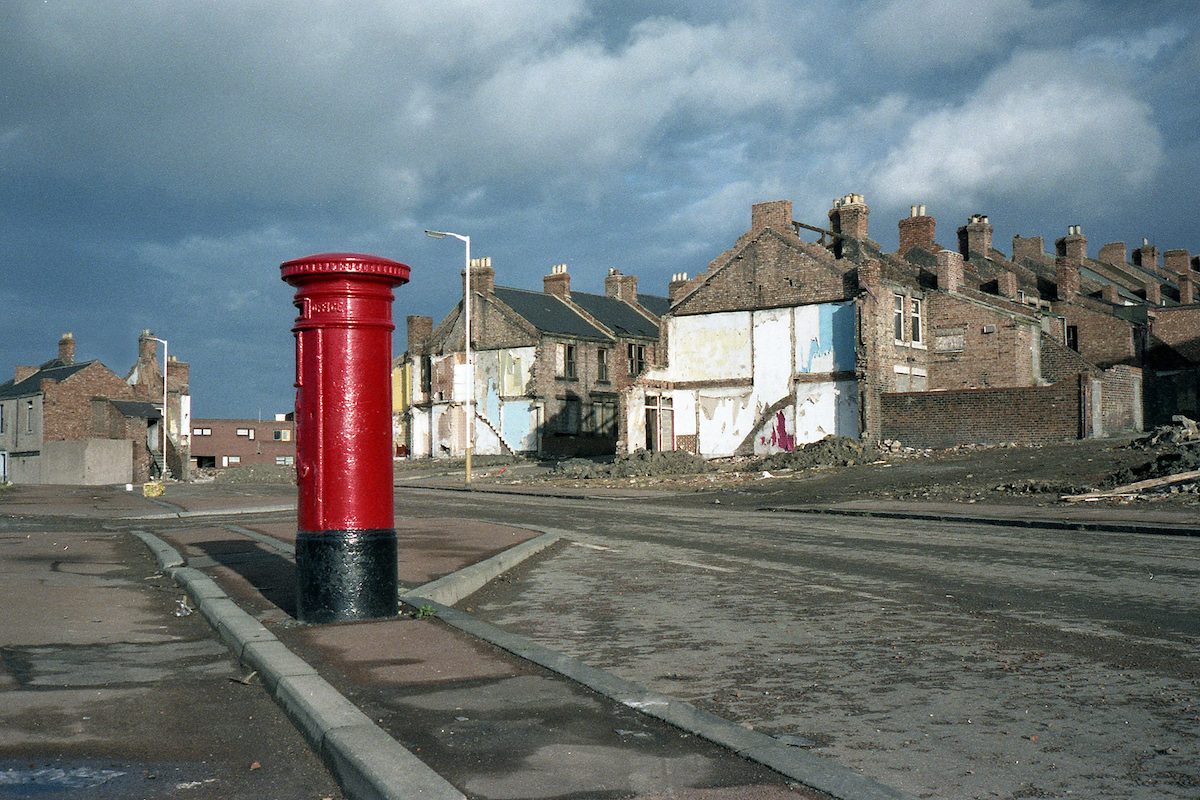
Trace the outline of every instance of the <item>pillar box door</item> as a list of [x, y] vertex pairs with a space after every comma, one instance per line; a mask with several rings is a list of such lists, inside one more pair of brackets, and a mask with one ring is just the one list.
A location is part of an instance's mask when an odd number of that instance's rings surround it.
[[374, 256], [351, 253], [328, 253], [288, 261], [281, 265], [282, 280], [296, 288], [295, 303], [299, 313], [293, 328], [296, 342], [296, 463], [298, 494], [298, 529], [296, 545], [297, 618], [305, 622], [326, 622], [387, 617], [397, 613], [397, 550], [393, 505], [391, 390], [391, 348], [393, 287], [407, 283], [410, 271], [407, 265]]

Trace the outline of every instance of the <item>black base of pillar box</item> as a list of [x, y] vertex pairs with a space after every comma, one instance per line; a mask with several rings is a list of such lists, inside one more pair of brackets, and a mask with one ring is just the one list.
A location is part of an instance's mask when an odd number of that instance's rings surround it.
[[295, 549], [297, 581], [297, 617], [301, 622], [318, 623], [386, 618], [398, 614], [397, 538], [395, 529], [371, 529], [367, 530], [334, 530], [314, 532], [298, 531]]

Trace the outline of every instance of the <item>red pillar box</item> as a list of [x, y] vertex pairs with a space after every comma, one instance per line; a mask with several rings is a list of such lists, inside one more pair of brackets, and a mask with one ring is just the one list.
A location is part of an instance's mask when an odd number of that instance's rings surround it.
[[386, 617], [397, 614], [397, 547], [393, 508], [391, 386], [392, 287], [408, 282], [410, 271], [407, 265], [370, 255], [331, 252], [282, 263], [282, 279], [296, 288], [295, 303], [300, 312], [293, 329], [296, 340], [296, 462], [298, 493], [298, 532], [296, 544], [297, 619], [316, 623]]

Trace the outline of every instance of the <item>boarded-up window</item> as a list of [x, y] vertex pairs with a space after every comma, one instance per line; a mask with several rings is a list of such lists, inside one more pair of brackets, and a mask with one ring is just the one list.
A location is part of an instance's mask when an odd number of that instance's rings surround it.
[[965, 329], [961, 328], [949, 328], [947, 329], [939, 329], [934, 331], [934, 350], [937, 352], [962, 352], [965, 348]]

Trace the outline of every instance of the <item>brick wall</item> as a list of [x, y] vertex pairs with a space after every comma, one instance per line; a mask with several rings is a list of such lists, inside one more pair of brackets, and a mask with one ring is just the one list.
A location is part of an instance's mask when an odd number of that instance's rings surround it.
[[1152, 334], [1168, 344], [1185, 357], [1200, 364], [1200, 305], [1193, 306], [1160, 308], [1155, 311], [1155, 317], [1152, 324]]
[[[242, 466], [258, 464], [275, 464], [278, 457], [295, 457], [295, 423], [291, 421], [267, 421], [248, 419], [206, 419], [194, 418], [192, 422], [192, 439], [191, 456], [199, 460], [213, 459], [218, 469], [228, 466]], [[224, 459], [231, 456], [240, 457], [240, 463], [225, 465]], [[275, 431], [286, 431], [287, 439], [275, 439]], [[236, 434], [239, 429], [253, 432], [253, 436]], [[196, 433], [206, 429], [211, 430], [211, 434]]]
[[1029, 386], [1036, 382], [1032, 349], [1037, 346], [1041, 328], [1030, 322], [1025, 322], [963, 297], [930, 292], [927, 301], [929, 312], [927, 339], [930, 389], [952, 389], [997, 386]]
[[1048, 335], [1043, 335], [1041, 339], [1041, 377], [1047, 381], [1056, 382], [1081, 373], [1091, 374], [1096, 372], [1096, 368], [1088, 362], [1077, 352], [1067, 347], [1059, 341]]
[[1103, 312], [1090, 309], [1077, 302], [1055, 302], [1052, 311], [1065, 317], [1067, 326], [1075, 326], [1078, 331], [1079, 352], [1088, 361], [1102, 368], [1122, 363], [1133, 364], [1136, 358], [1132, 323]]
[[1118, 365], [1104, 371], [1101, 377], [1102, 389], [1101, 401], [1103, 433], [1106, 437], [1122, 433], [1140, 431], [1142, 427], [1143, 412], [1142, 403], [1142, 389], [1143, 375], [1141, 369], [1125, 365]]
[[1018, 387], [995, 389], [972, 389], [940, 392], [884, 394], [881, 399], [882, 437], [897, 439], [909, 446], [943, 448], [965, 443], [996, 444], [1011, 442], [1032, 444], [1080, 438], [1081, 386], [1078, 376], [1044, 387]]
[[838, 264], [828, 252], [802, 242], [796, 235], [771, 229], [762, 231], [728, 262], [718, 259], [709, 268], [719, 268], [704, 285], [674, 308], [673, 313], [681, 315], [792, 306], [849, 299], [857, 293], [851, 265]]
[[1146, 371], [1145, 380], [1145, 427], [1150, 427], [1169, 423], [1172, 416], [1181, 414], [1195, 420], [1200, 420], [1200, 366], [1192, 369], [1161, 371]]
[[60, 383], [46, 383], [43, 407], [43, 441], [86, 439], [98, 434], [93, 432], [91, 402], [93, 397], [103, 397], [111, 399], [133, 399], [134, 391], [125, 381], [99, 362], [93, 362]]

